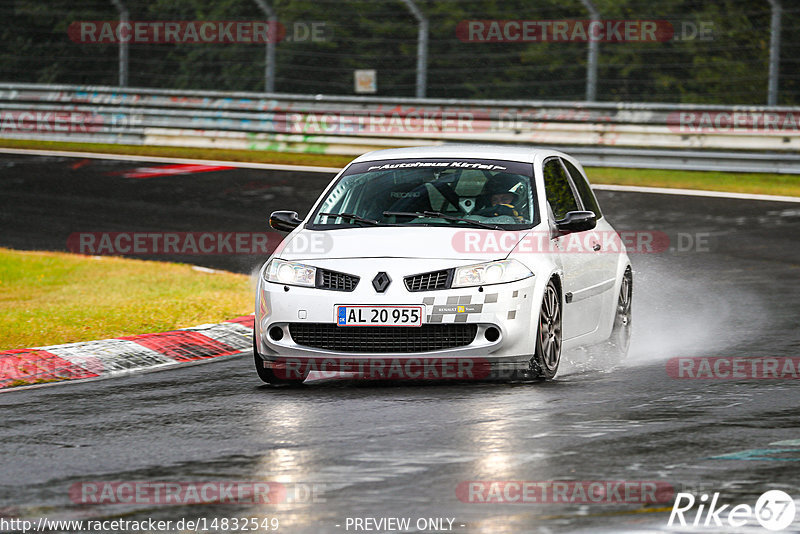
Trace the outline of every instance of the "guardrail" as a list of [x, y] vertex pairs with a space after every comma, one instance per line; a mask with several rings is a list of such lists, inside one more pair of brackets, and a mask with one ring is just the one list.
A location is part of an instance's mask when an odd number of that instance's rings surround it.
[[521, 101], [489, 101], [298, 95], [21, 84], [0, 84], [0, 137], [70, 141], [356, 155], [377, 148], [461, 142], [523, 143], [560, 148], [578, 154], [587, 165], [794, 173], [800, 175], [800, 108], [697, 105]]

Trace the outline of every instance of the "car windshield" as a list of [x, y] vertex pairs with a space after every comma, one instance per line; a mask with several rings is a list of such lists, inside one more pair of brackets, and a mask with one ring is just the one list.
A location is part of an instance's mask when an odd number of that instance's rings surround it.
[[532, 168], [530, 163], [484, 160], [425, 159], [364, 162], [352, 165], [326, 193], [311, 219], [311, 227], [335, 227], [404, 225], [453, 226], [472, 226], [488, 228], [513, 229], [532, 226], [538, 221], [531, 184]]

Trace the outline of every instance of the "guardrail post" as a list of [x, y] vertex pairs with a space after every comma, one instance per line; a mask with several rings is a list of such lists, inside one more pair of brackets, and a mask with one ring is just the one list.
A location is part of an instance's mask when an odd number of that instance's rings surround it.
[[425, 98], [426, 94], [428, 53], [428, 44], [429, 22], [422, 12], [414, 2], [413, 0], [402, 0], [414, 16], [418, 22], [417, 70], [416, 71], [416, 98]]
[[265, 0], [255, 0], [256, 4], [264, 13], [267, 17], [269, 28], [265, 56], [265, 93], [275, 93], [275, 73], [276, 51], [277, 23], [277, 17], [276, 13], [270, 4]]
[[[119, 47], [119, 87], [125, 87], [128, 85], [128, 41], [120, 38]], [[119, 23], [120, 25], [129, 23], [129, 13], [126, 7], [121, 0], [110, 0], [117, 9], [119, 14]]]
[[779, 84], [780, 48], [781, 16], [782, 8], [780, 0], [769, 0], [771, 7], [770, 53], [769, 64], [768, 97], [768, 105], [773, 106], [777, 105]]
[[[591, 102], [596, 101], [598, 60], [599, 45], [598, 41], [592, 38], [591, 31], [587, 32], [588, 45], [587, 60], [586, 83], [586, 101]], [[600, 21], [600, 14], [590, 0], [580, 0], [589, 12], [592, 23]], [[593, 25], [590, 25], [590, 30]]]

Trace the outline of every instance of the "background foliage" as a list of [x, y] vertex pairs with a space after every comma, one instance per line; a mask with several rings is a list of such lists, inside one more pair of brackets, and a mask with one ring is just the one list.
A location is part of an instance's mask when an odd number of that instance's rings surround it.
[[[769, 45], [770, 6], [767, 0], [661, 0], [594, 0], [604, 19], [668, 20], [679, 30], [685, 25], [711, 23], [712, 39], [673, 40], [665, 43], [600, 43], [598, 101], [619, 101], [754, 104], [766, 104]], [[585, 94], [586, 43], [464, 43], [457, 38], [455, 28], [462, 19], [589, 19], [579, 0], [494, 1], [484, 0], [417, 0], [430, 22], [430, 54], [427, 92], [429, 97], [460, 98], [584, 100]], [[380, 96], [414, 96], [417, 23], [400, 0], [272, 0], [281, 22], [289, 28], [296, 22], [325, 21], [329, 38], [323, 42], [280, 42], [277, 47], [277, 92], [309, 94], [353, 94], [353, 69], [376, 68]], [[117, 44], [79, 44], [68, 40], [67, 29], [71, 22], [86, 20], [117, 20], [117, 12], [110, 0], [89, 0], [77, 4], [68, 0], [0, 0], [0, 18], [5, 21], [0, 30], [0, 81], [102, 85], [117, 85]], [[265, 55], [263, 44], [131, 44], [129, 86], [148, 87], [260, 91], [264, 86]], [[253, 0], [126, 0], [131, 20], [262, 20], [266, 19]], [[800, 23], [799, 0], [784, 0], [779, 104], [797, 104], [800, 99]]]

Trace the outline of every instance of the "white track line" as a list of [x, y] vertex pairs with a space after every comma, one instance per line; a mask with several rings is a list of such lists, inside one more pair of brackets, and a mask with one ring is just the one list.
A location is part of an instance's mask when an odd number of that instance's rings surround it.
[[[334, 174], [340, 172], [340, 168], [329, 167], [245, 162], [195, 159], [151, 156], [44, 150], [32, 149], [0, 148], [0, 153], [48, 156], [73, 157], [127, 161], [194, 164], [208, 164], [244, 168], [286, 171], [313, 172]], [[601, 185], [592, 185], [593, 189], [614, 191], [706, 197], [800, 203], [800, 197], [783, 196], [686, 189], [599, 184]]]
[[70, 157], [93, 159], [104, 159], [125, 161], [171, 163], [213, 165], [227, 166], [231, 167], [304, 172], [338, 173], [341, 168], [314, 166], [273, 164], [250, 162], [244, 162], [180, 158], [138, 155], [111, 154], [101, 153], [41, 150], [32, 149], [0, 148], [0, 153], [30, 155]]

